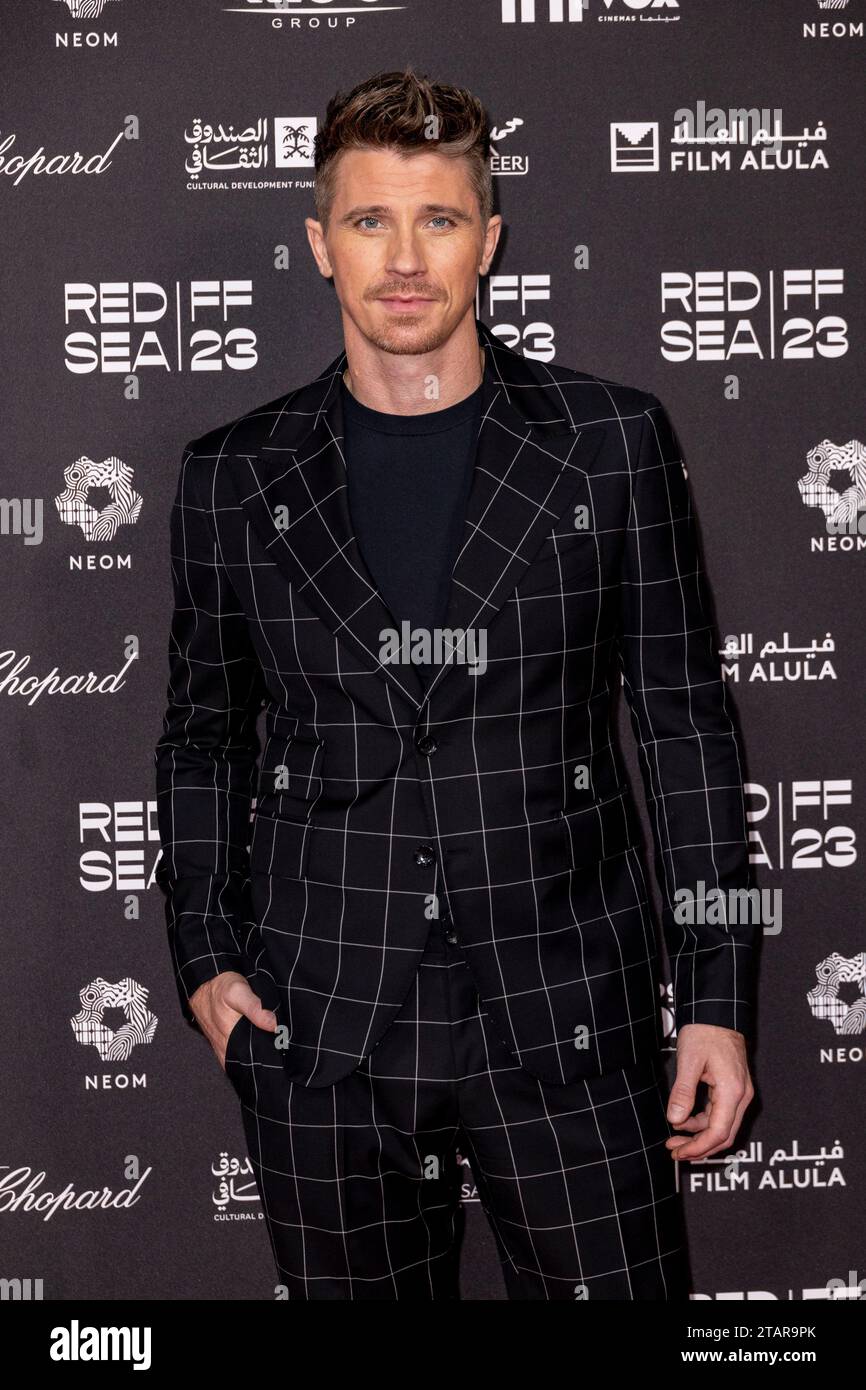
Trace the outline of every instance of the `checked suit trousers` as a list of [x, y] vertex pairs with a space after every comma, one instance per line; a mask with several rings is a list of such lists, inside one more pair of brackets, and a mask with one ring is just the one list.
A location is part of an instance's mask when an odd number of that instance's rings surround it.
[[246, 1140], [281, 1285], [292, 1299], [459, 1299], [456, 1246], [462, 1171], [454, 1151], [468, 1159], [497, 1247], [510, 1300], [687, 1300], [688, 1272], [682, 1206], [665, 1141], [672, 1132], [665, 1115], [666, 1089], [658, 1052], [635, 1065], [564, 1085], [543, 1083], [517, 1064], [497, 1036], [478, 995], [461, 949], [434, 920], [419, 969], [401, 1009], [377, 1046], [354, 1071], [332, 1086], [310, 1088], [287, 1078], [272, 1036], [240, 1017], [228, 1039], [225, 1070], [240, 1098]]

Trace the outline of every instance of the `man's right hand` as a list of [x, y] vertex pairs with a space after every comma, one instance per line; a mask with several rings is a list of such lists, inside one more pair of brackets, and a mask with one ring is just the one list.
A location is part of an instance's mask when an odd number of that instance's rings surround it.
[[200, 986], [189, 999], [189, 1005], [202, 1031], [208, 1039], [224, 1071], [227, 1040], [231, 1031], [242, 1015], [247, 1016], [255, 1026], [276, 1033], [277, 1021], [273, 1011], [265, 1009], [244, 976], [238, 972], [228, 971], [219, 974]]

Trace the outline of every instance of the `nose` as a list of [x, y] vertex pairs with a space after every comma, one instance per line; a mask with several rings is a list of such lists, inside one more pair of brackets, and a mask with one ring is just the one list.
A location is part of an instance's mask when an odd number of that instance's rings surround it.
[[[426, 273], [426, 265], [420, 241], [412, 228], [405, 229], [395, 228], [387, 248], [386, 272], [392, 275], [407, 278]], [[407, 290], [413, 288], [408, 285]]]

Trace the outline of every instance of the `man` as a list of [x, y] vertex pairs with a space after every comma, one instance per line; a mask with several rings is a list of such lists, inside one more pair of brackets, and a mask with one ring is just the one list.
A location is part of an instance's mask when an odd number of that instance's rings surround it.
[[[745, 1045], [753, 1027], [754, 928], [683, 919], [675, 893], [749, 886], [740, 753], [719, 665], [686, 480], [670, 420], [654, 395], [509, 351], [474, 315], [477, 280], [491, 265], [502, 223], [492, 212], [488, 123], [475, 97], [408, 71], [379, 74], [331, 102], [315, 147], [317, 219], [305, 222], [316, 263], [338, 296], [346, 349], [313, 381], [193, 441], [185, 451], [171, 527], [175, 597], [168, 706], [156, 753], [162, 884], [182, 1010], [216, 1050], [235, 1088], [280, 1279], [292, 1299], [457, 1297], [452, 1245], [460, 1179], [454, 1149], [468, 1157], [499, 1249], [509, 1297], [517, 1299], [681, 1299], [689, 1296], [686, 1248], [673, 1159], [705, 1157], [731, 1146], [753, 1094]], [[658, 1001], [660, 968], [631, 792], [612, 735], [612, 700], [621, 685], [629, 704], [651, 819], [678, 1029], [676, 1081], [666, 1110]], [[262, 704], [267, 717], [263, 752], [255, 726]], [[700, 1081], [710, 1100], [693, 1116]]]

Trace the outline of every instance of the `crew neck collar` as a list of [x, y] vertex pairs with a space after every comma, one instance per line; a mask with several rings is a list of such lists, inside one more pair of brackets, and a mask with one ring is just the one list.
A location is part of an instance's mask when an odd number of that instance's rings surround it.
[[341, 376], [340, 381], [340, 391], [343, 408], [349, 418], [355, 423], [368, 429], [387, 434], [416, 435], [435, 434], [462, 424], [472, 418], [480, 405], [483, 382], [470, 394], [454, 404], [438, 410], [416, 414], [403, 414], [379, 411], [362, 403], [355, 398]]

